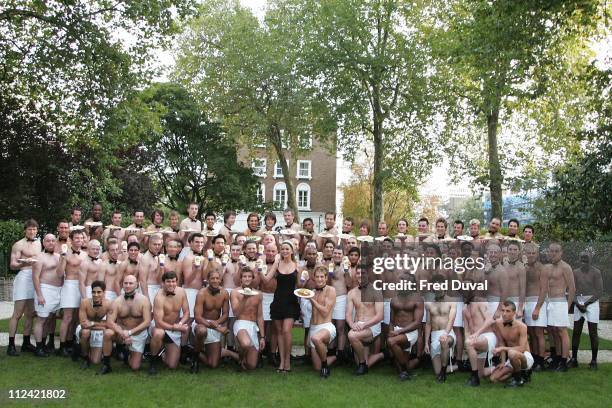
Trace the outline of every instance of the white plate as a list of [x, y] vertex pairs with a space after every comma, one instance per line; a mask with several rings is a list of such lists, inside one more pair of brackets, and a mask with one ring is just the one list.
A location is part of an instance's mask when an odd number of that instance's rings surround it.
[[250, 293], [245, 293], [244, 289], [239, 289], [238, 292], [243, 295], [248, 296], [254, 296], [259, 294], [259, 291], [255, 290], [251, 290]]
[[339, 235], [338, 233], [338, 238], [345, 240], [347, 240], [354, 237], [354, 235], [350, 234], [340, 233]]
[[297, 232], [293, 230], [288, 229], [284, 229], [280, 231], [281, 236], [282, 235], [295, 235]]
[[192, 229], [183, 229], [181, 230], [180, 231], [180, 232], [191, 233], [193, 232], [194, 233], [199, 231]]
[[278, 235], [278, 231], [273, 230], [271, 231], [267, 231], [267, 230], [263, 232], [263, 234], [270, 235]]
[[367, 235], [365, 236], [358, 236], [356, 239], [361, 242], [373, 242], [374, 238], [371, 236]]
[[312, 235], [312, 234], [306, 231], [299, 231], [298, 233], [303, 236], [307, 237], [311, 237]]
[[318, 234], [318, 237], [323, 238], [332, 238], [336, 236], [335, 234], [332, 234], [328, 232], [322, 232]]
[[207, 231], [205, 235], [205, 236], [209, 237], [213, 237], [217, 235], [218, 234], [214, 231]]
[[104, 228], [113, 230], [122, 229], [122, 227], [113, 225], [108, 225]]
[[18, 259], [18, 262], [31, 262], [33, 263], [38, 262], [36, 259], [30, 258], [22, 258]]
[[97, 226], [101, 226], [104, 224], [101, 222], [85, 222], [85, 225], [88, 226], [93, 227]]
[[247, 241], [250, 241], [257, 242], [261, 240], [261, 237], [257, 236], [248, 236], [247, 239]]
[[465, 241], [472, 241], [473, 239], [473, 237], [471, 236], [465, 235], [461, 235], [456, 237], [458, 240]]
[[85, 228], [86, 227], [79, 225], [75, 225], [77, 226], [72, 226], [70, 227], [70, 231], [80, 230], [84, 230]]
[[[315, 292], [309, 289], [305, 289], [301, 288], [303, 289], [296, 289], [294, 290], [294, 294], [298, 297], [307, 299], [310, 298], [314, 297], [315, 293]], [[310, 293], [307, 295], [302, 295], [298, 292], [301, 290], [306, 290]]]

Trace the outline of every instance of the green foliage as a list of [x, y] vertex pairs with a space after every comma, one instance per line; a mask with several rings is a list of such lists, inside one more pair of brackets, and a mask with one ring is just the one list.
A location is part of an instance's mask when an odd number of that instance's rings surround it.
[[0, 221], [0, 272], [5, 275], [9, 270], [10, 256], [10, 252], [13, 244], [23, 237], [23, 223], [15, 220], [8, 220], [4, 221]]
[[484, 220], [484, 207], [481, 199], [477, 197], [472, 198], [468, 198], [455, 208], [449, 212], [448, 218], [449, 222], [453, 222], [455, 220], [462, 220], [465, 225], [465, 232], [469, 226], [469, 221], [472, 219]]

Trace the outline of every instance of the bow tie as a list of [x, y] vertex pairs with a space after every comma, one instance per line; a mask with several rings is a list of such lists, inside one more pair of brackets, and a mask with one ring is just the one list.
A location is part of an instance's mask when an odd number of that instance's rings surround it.
[[175, 293], [173, 292], [165, 292], [165, 295], [168, 296], [175, 296]]
[[92, 306], [93, 308], [97, 308], [102, 306], [102, 302], [98, 303], [96, 303], [92, 302]]
[[192, 251], [193, 255], [199, 256], [203, 256], [203, 252], [200, 252]]
[[55, 252], [53, 251], [49, 251], [45, 248], [43, 248], [43, 253], [53, 254]]
[[135, 295], [136, 292], [134, 291], [130, 293], [124, 293], [124, 297], [126, 300], [130, 299], [134, 299]]
[[195, 219], [189, 218], [191, 222], [195, 223], [196, 222], [198, 221]]
[[178, 259], [178, 255], [176, 256], [168, 256], [168, 259], [171, 260], [177, 261]]
[[155, 225], [154, 227], [159, 230], [162, 226], [160, 225]]
[[216, 294], [220, 293], [220, 288], [213, 288], [212, 286], [208, 286], [208, 289], [212, 295], [216, 295]]
[[109, 264], [117, 264], [117, 260], [109, 260], [111, 259], [108, 260]]
[[79, 254], [80, 256], [81, 251], [79, 251], [73, 250], [72, 252], [73, 254], [78, 256]]
[[180, 230], [181, 229], [176, 229], [172, 228], [172, 230], [174, 233], [178, 233]]
[[32, 239], [28, 238], [25, 239], [29, 242], [35, 242], [36, 240], [36, 238]]
[[315, 291], [323, 291], [324, 289], [327, 285], [325, 285], [320, 288], [315, 288]]
[[138, 261], [135, 261], [131, 259], [129, 259], [130, 264], [132, 264], [137, 265], [138, 263]]
[[134, 223], [135, 228], [142, 229], [143, 227], [141, 223], [141, 225], [135, 224]]
[[512, 323], [512, 321], [508, 322], [503, 322], [503, 326], [505, 327], [512, 326], [513, 321]]
[[58, 241], [62, 243], [63, 243], [67, 242], [67, 238], [58, 238]]
[[94, 262], [98, 260], [98, 258], [95, 258], [91, 256], [88, 256], [92, 262]]
[[368, 287], [369, 283], [368, 281], [367, 283], [363, 284], [364, 285], [360, 284], [359, 283], [358, 287], [361, 291], [362, 290]]

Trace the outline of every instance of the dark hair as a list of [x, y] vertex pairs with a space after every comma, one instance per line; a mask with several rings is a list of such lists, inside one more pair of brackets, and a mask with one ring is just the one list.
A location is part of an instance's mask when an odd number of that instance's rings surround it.
[[163, 222], [163, 220], [165, 216], [162, 210], [160, 209], [155, 209], [151, 214], [151, 220], [153, 223], [156, 214], [160, 215]]
[[323, 247], [325, 247], [329, 244], [333, 244], [331, 245], [335, 247], [335, 245], [333, 241], [329, 239], [326, 239], [324, 243]]
[[510, 307], [513, 311], [516, 311], [516, 305], [513, 301], [509, 300], [505, 300], [502, 304], [506, 307]]
[[194, 233], [188, 238], [188, 242], [191, 243], [192, 243], [195, 238], [204, 238], [204, 235], [200, 233]]
[[175, 272], [173, 271], [167, 271], [162, 275], [161, 280], [164, 281], [173, 279], [177, 279], [177, 276]]
[[445, 227], [445, 229], [448, 225], [446, 219], [445, 219], [441, 217], [436, 220], [436, 226], [439, 223], [443, 223]]
[[333, 215], [335, 221], [336, 217], [336, 216], [335, 212], [334, 212], [329, 211], [325, 213], [325, 217], [327, 217], [327, 215]]
[[132, 248], [133, 247], [139, 248], [137, 249], [140, 250], [140, 244], [137, 242], [130, 242], [127, 247], [128, 250]]
[[189, 202], [187, 206], [187, 209], [193, 205], [194, 205], [198, 206], [199, 209], [199, 205], [197, 202], [192, 202], [194, 201], [190, 202]]
[[464, 225], [463, 221], [459, 220], [455, 220], [454, 222], [455, 226], [456, 224], [460, 224], [462, 227], [463, 229], [465, 225]]
[[74, 208], [73, 206], [70, 213], [72, 214], [70, 215], [74, 214], [75, 211], [79, 211], [82, 212], [82, 209], [80, 207], [76, 206]]
[[244, 266], [246, 267], [241, 268], [240, 272], [240, 276], [241, 278], [243, 274], [247, 272], [252, 274], [254, 277], [254, 273], [248, 266]]
[[354, 220], [353, 218], [349, 216], [350, 217], [346, 217], [345, 216], [344, 221], [348, 221], [351, 222], [351, 225], [354, 225]]
[[137, 214], [135, 213], [142, 212], [144, 216], [144, 211], [140, 209], [134, 209], [132, 213], [133, 217], [134, 216]]
[[92, 292], [94, 288], [98, 287], [102, 289], [102, 291], [105, 291], [106, 287], [105, 282], [100, 280], [96, 280], [92, 282], [91, 286]]
[[442, 254], [441, 250], [439, 246], [435, 244], [427, 244], [426, 246], [425, 244], [425, 249], [429, 248], [433, 248], [439, 258], [440, 256], [441, 258]]
[[256, 217], [258, 222], [259, 222], [259, 218], [260, 218], [259, 214], [255, 213], [256, 212], [252, 212], [248, 214], [247, 219], [247, 224], [250, 218], [251, 219], [252, 217]]
[[308, 217], [306, 218], [304, 218], [302, 222], [302, 224], [307, 223], [305, 222], [309, 221], [314, 224], [314, 222], [312, 218]]
[[369, 221], [370, 220], [364, 219], [360, 224], [360, 228], [365, 226], [367, 229], [368, 233], [370, 232], [371, 228]]
[[212, 244], [215, 244], [217, 240], [218, 239], [222, 239], [225, 244], [225, 242], [226, 240], [224, 235], [222, 234], [218, 234], [212, 238]]
[[75, 235], [82, 234], [80, 235], [85, 235], [84, 231], [80, 229], [76, 229], [78, 230], [74, 230], [70, 231], [69, 236], [69, 237], [71, 240], [73, 239]]
[[214, 217], [216, 220], [216, 214], [212, 211], [207, 211], [204, 218], [206, 218], [210, 216]]
[[31, 218], [27, 220], [26, 220], [24, 224], [24, 230], [30, 227], [34, 227], [39, 228], [39, 225], [37, 221]]
[[424, 217], [422, 217], [417, 221], [419, 222], [423, 221], [426, 222], [427, 225], [429, 225], [429, 221], [428, 218]]
[[58, 221], [58, 225], [62, 223], [69, 223], [68, 220], [67, 220], [63, 218]]
[[517, 225], [517, 229], [520, 225], [519, 221], [515, 218], [513, 218], [508, 221], [508, 225], [509, 227], [510, 223], [515, 222]]
[[232, 210], [229, 210], [224, 213], [224, 222], [225, 224], [231, 215], [236, 216], [236, 212]]
[[533, 226], [529, 224], [528, 224], [523, 227], [523, 232], [527, 229], [529, 229], [533, 232], [531, 233], [535, 233], [535, 230]]
[[268, 219], [272, 219], [276, 224], [277, 219], [275, 214], [272, 212], [267, 212], [264, 216], [264, 222]]
[[521, 247], [521, 246], [519, 242], [515, 240], [509, 240], [507, 244], [505, 245], [508, 247], [512, 245], [516, 246], [520, 251]]
[[360, 249], [357, 247], [351, 247], [348, 252], [348, 254], [354, 253], [358, 253], [356, 254], [361, 255], [360, 253]]

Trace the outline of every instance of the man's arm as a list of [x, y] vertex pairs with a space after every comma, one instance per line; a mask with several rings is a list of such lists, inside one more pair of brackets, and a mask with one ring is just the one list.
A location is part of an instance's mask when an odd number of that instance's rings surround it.
[[353, 303], [352, 295], [352, 291], [348, 293], [347, 300], [347, 305], [346, 309], [345, 316], [346, 323], [350, 329], [352, 329], [354, 324], [353, 317], [354, 304]]
[[183, 315], [179, 321], [179, 324], [183, 325], [188, 323], [187, 322], [191, 319], [188, 301], [185, 290], [181, 290], [182, 294], [182, 301], [181, 308]]
[[518, 271], [519, 277], [519, 303], [517, 306], [517, 316], [520, 320], [523, 315], [525, 299], [526, 287], [526, 271], [524, 266], [520, 266]]
[[86, 298], [86, 292], [85, 283], [87, 275], [87, 266], [83, 267], [83, 261], [81, 261], [81, 263], [78, 274], [79, 288], [81, 294], [81, 298]]
[[314, 296], [308, 300], [310, 300], [314, 309], [315, 307], [321, 314], [326, 315], [332, 310], [335, 304], [336, 297], [334, 287], [329, 287], [334, 290], [329, 290], [327, 294], [324, 298], [322, 304], [316, 301]]
[[455, 320], [456, 314], [456, 303], [452, 301], [449, 312], [449, 316], [446, 328], [445, 329], [446, 333], [448, 334], [453, 331], [453, 325]]
[[206, 327], [209, 327], [208, 320], [203, 318], [204, 295], [204, 294], [202, 290], [200, 290], [197, 295], [196, 298], [194, 309], [194, 319], [196, 323], [202, 325]]
[[563, 272], [565, 281], [568, 288], [568, 311], [572, 305], [575, 301], [575, 294], [576, 288], [572, 268], [568, 265], [564, 265]]
[[127, 337], [127, 333], [116, 323], [116, 320], [118, 312], [118, 304], [117, 300], [113, 302], [107, 316], [107, 327], [113, 330], [118, 335], [124, 339]]
[[21, 258], [21, 249], [18, 241], [13, 245], [11, 250], [10, 265], [10, 269], [16, 271], [20, 269], [21, 267], [25, 265], [25, 263], [19, 262], [18, 259]]
[[38, 302], [41, 306], [45, 304], [45, 300], [42, 294], [40, 282], [40, 277], [42, 270], [42, 261], [38, 255], [37, 258], [38, 262], [35, 262], [32, 267], [32, 279], [34, 288], [38, 298]]
[[149, 267], [148, 262], [144, 261], [144, 257], [143, 256], [137, 266], [138, 272], [138, 278], [139, 284], [142, 294], [148, 298], [149, 297], [148, 290], [148, 284], [147, 286], [148, 279]]
[[540, 268], [539, 282], [540, 286], [539, 294], [537, 303], [532, 314], [532, 319], [537, 320], [539, 316], [539, 312], [544, 302], [548, 292], [549, 287], [548, 276], [548, 267], [543, 265]]
[[375, 314], [370, 320], [366, 321], [363, 325], [364, 328], [369, 327], [371, 327], [379, 323], [383, 320], [384, 312], [384, 302], [382, 301], [376, 301], [375, 304]]
[[596, 268], [592, 268], [594, 275], [592, 279], [593, 285], [593, 294], [585, 303], [585, 307], [599, 300], [603, 292], [603, 284], [602, 275], [600, 270]]
[[222, 311], [221, 315], [216, 321], [217, 325], [222, 325], [227, 321], [229, 312], [229, 295], [226, 290], [225, 292], [224, 290], [224, 299], [222, 307]]

